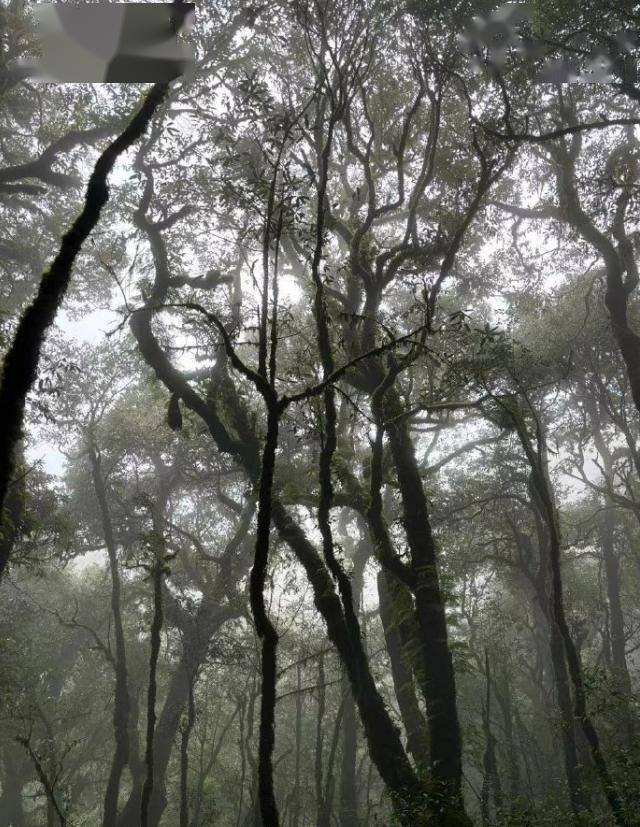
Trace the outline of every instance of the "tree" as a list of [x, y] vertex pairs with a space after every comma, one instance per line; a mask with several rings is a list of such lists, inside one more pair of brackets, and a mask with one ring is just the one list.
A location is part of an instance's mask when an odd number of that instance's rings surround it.
[[[640, 501], [635, 357], [637, 220], [635, 86], [618, 63], [612, 85], [543, 85], [536, 74], [549, 57], [586, 63], [629, 18], [626, 6], [534, 2], [530, 45], [497, 62], [472, 60], [457, 37], [473, 14], [492, 15], [499, 3], [294, 2], [242, 8], [231, 2], [202, 8], [192, 37], [199, 58], [193, 71], [137, 110], [135, 88], [33, 87], [14, 72], [10, 61], [31, 48], [19, 2], [4, 13], [0, 67], [0, 210], [3, 220], [0, 341], [14, 375], [23, 342], [32, 356], [17, 394], [3, 395], [14, 426], [4, 444], [8, 466], [0, 549], [2, 608], [0, 612], [0, 824], [228, 825], [232, 827], [384, 824], [417, 827], [634, 824], [637, 820], [640, 756], [636, 743]], [[54, 251], [68, 248], [82, 182], [97, 162], [104, 175], [101, 209], [85, 193], [84, 230], [62, 270]], [[52, 280], [41, 272], [58, 272], [60, 285], [33, 340], [26, 328]], [[113, 176], [98, 147], [116, 134]]]

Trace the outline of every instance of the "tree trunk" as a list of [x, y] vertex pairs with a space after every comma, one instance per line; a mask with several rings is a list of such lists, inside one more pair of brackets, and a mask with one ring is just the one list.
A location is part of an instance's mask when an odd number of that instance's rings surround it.
[[257, 783], [258, 771], [257, 762], [254, 755], [253, 745], [252, 741], [253, 739], [255, 715], [255, 705], [258, 693], [255, 683], [250, 697], [248, 707], [246, 736], [243, 745], [244, 752], [251, 769], [251, 784], [249, 802], [249, 807], [242, 823], [247, 827], [261, 827], [260, 807], [258, 797], [258, 781]]
[[0, 827], [27, 827], [23, 805], [22, 792], [24, 783], [16, 764], [17, 756], [10, 743], [6, 743], [2, 751], [2, 795], [0, 799]]
[[541, 425], [536, 413], [530, 406], [532, 416], [536, 419], [537, 451], [533, 446], [525, 421], [519, 411], [511, 415], [531, 470], [531, 487], [534, 494], [534, 505], [538, 508], [545, 523], [549, 539], [548, 548], [550, 583], [550, 613], [552, 620], [552, 646], [555, 633], [559, 635], [564, 657], [573, 688], [573, 713], [583, 733], [590, 750], [591, 756], [614, 820], [618, 827], [627, 827], [628, 823], [620, 797], [612, 779], [600, 745], [599, 737], [587, 710], [582, 668], [578, 652], [570, 633], [565, 614], [561, 568], [562, 548], [559, 519], [555, 504], [553, 489], [549, 476], [546, 446]]
[[[534, 620], [536, 632], [543, 632], [547, 640], [536, 638], [542, 658], [552, 676], [552, 685], [555, 695], [555, 701], [559, 714], [559, 733], [568, 792], [571, 808], [576, 818], [589, 808], [589, 800], [578, 755], [576, 736], [576, 726], [569, 679], [562, 641], [553, 616], [553, 609], [549, 595], [550, 584], [549, 537], [541, 523], [538, 527], [538, 545], [540, 560], [539, 570], [536, 575], [523, 567], [523, 571], [532, 590], [532, 600], [534, 604]], [[521, 550], [521, 560], [533, 560], [535, 556], [532, 543], [526, 535], [515, 530], [516, 540]], [[537, 495], [533, 489], [531, 493], [534, 508], [538, 508]]]
[[507, 674], [504, 674], [500, 681], [494, 683], [494, 693], [498, 701], [502, 714], [508, 760], [507, 776], [509, 781], [509, 796], [513, 802], [522, 794], [521, 786], [519, 754], [515, 739], [512, 703], [511, 686]]
[[333, 806], [335, 787], [335, 777], [334, 770], [343, 717], [344, 707], [344, 698], [340, 705], [335, 719], [332, 738], [328, 757], [324, 788], [324, 812], [319, 815], [319, 819], [325, 827], [330, 827]]
[[267, 407], [268, 425], [262, 460], [259, 490], [255, 553], [250, 579], [250, 600], [253, 619], [261, 642], [261, 697], [258, 760], [258, 785], [260, 809], [263, 827], [279, 827], [280, 821], [275, 796], [273, 776], [273, 754], [275, 739], [276, 675], [278, 635], [267, 613], [264, 596], [269, 554], [269, 538], [271, 525], [272, 495], [276, 451], [278, 443], [279, 407], [274, 404]]
[[620, 585], [620, 560], [615, 550], [614, 537], [614, 512], [608, 507], [602, 513], [599, 527], [606, 579], [609, 621], [609, 633], [611, 652], [611, 670], [617, 697], [621, 705], [621, 719], [622, 738], [629, 749], [634, 744], [634, 720], [629, 705], [629, 700], [631, 693], [631, 681], [627, 665], [624, 620], [621, 602]]
[[548, 625], [550, 634], [550, 649], [554, 672], [557, 701], [560, 714], [560, 731], [569, 793], [572, 809], [576, 817], [588, 810], [589, 802], [583, 779], [583, 773], [578, 756], [578, 751], [576, 739], [575, 721], [571, 696], [571, 692], [561, 637], [552, 616], [547, 616]]
[[326, 705], [326, 692], [325, 687], [326, 677], [324, 665], [324, 652], [321, 652], [318, 658], [318, 673], [317, 677], [318, 691], [318, 707], [316, 721], [315, 760], [314, 772], [316, 807], [316, 827], [329, 827], [329, 815], [327, 811], [324, 793], [324, 768], [323, 764], [324, 754], [324, 720]]
[[[633, 745], [634, 720], [629, 704], [629, 699], [631, 692], [631, 683], [626, 656], [626, 645], [624, 629], [624, 618], [621, 601], [620, 578], [620, 559], [615, 548], [615, 504], [609, 501], [600, 516], [599, 529], [606, 580], [608, 619], [608, 641], [610, 653], [610, 668], [618, 696], [621, 700], [623, 740], [627, 748]], [[588, 412], [595, 444], [601, 459], [607, 484], [613, 487], [615, 476], [613, 458], [602, 431], [602, 414], [597, 404], [587, 393], [585, 397], [585, 407]], [[636, 462], [635, 442], [625, 423], [625, 437]]]
[[132, 786], [127, 800], [118, 817], [117, 827], [139, 827], [140, 801], [145, 775], [145, 768], [144, 761], [140, 753], [139, 729], [140, 715], [140, 696], [143, 690], [141, 683], [135, 682], [129, 685], [130, 699], [129, 750], [129, 768], [131, 775]]
[[[349, 678], [363, 725], [371, 756], [384, 782], [391, 792], [402, 798], [422, 792], [422, 787], [410, 766], [400, 740], [399, 735], [373, 679], [361, 642], [354, 641], [346, 629], [340, 602], [328, 572], [317, 553], [300, 528], [292, 519], [280, 502], [276, 498], [273, 505], [273, 521], [283, 540], [290, 544], [304, 568], [314, 591], [314, 603], [326, 623], [329, 638], [336, 647]], [[347, 726], [348, 713], [345, 708], [345, 731]]]
[[297, 684], [297, 692], [295, 698], [296, 711], [295, 726], [295, 764], [294, 777], [292, 811], [291, 823], [292, 827], [299, 827], [300, 819], [300, 784], [301, 762], [302, 722], [302, 683], [301, 664], [298, 663], [296, 672]]
[[[342, 713], [342, 742], [339, 787], [339, 819], [340, 827], [359, 827], [356, 762], [357, 758], [357, 736], [358, 732], [356, 711], [357, 711], [353, 688], [349, 681], [347, 672], [343, 667], [341, 685], [343, 702]], [[352, 576], [352, 596], [354, 612], [358, 611], [363, 583], [363, 571], [371, 552], [363, 533], [362, 546], [357, 549]], [[360, 524], [361, 533], [367, 528]]]
[[94, 488], [100, 511], [111, 576], [111, 609], [114, 626], [115, 650], [114, 663], [115, 677], [113, 724], [115, 740], [115, 746], [104, 799], [103, 827], [113, 827], [117, 819], [119, 792], [122, 773], [129, 760], [129, 736], [130, 700], [129, 695], [125, 640], [121, 612], [121, 588], [116, 546], [108, 501], [101, 468], [100, 455], [92, 442], [89, 446], [89, 452]]
[[[246, 767], [247, 761], [246, 756], [244, 735], [245, 727], [245, 721], [247, 713], [247, 701], [246, 696], [242, 698], [239, 711], [239, 734], [238, 743], [240, 754], [240, 778], [238, 800], [238, 810], [235, 827], [239, 827], [241, 822], [244, 800], [244, 792], [246, 777]], [[202, 798], [202, 793], [199, 785], [199, 795], [197, 801], [197, 815], [199, 818], [199, 810]], [[198, 822], [194, 820], [192, 827], [197, 827]]]
[[189, 827], [189, 802], [188, 793], [189, 789], [188, 776], [189, 765], [188, 760], [189, 739], [195, 722], [195, 705], [193, 688], [195, 676], [191, 675], [188, 678], [189, 682], [188, 701], [188, 710], [187, 719], [181, 732], [180, 755], [180, 808], [179, 821], [180, 827]]
[[496, 740], [491, 727], [491, 705], [492, 683], [488, 651], [485, 651], [486, 699], [483, 711], [483, 724], [485, 739], [485, 750], [483, 760], [484, 775], [482, 800], [483, 804], [483, 817], [486, 824], [491, 821], [489, 806], [490, 797], [492, 796], [494, 820], [498, 821], [502, 815], [503, 807], [502, 791], [498, 769], [496, 751]]
[[162, 587], [164, 572], [164, 558], [156, 551], [156, 559], [151, 570], [153, 586], [153, 616], [150, 633], [149, 675], [147, 697], [147, 718], [145, 755], [146, 775], [142, 789], [140, 811], [140, 827], [149, 827], [149, 814], [150, 802], [154, 784], [154, 741], [156, 722], [157, 664], [159, 655], [163, 622]]
[[344, 707], [342, 725], [342, 745], [339, 796], [339, 819], [340, 827], [359, 827], [356, 774], [357, 732], [356, 705], [346, 672], [343, 669], [342, 680], [342, 689], [344, 700]]
[[429, 763], [429, 744], [426, 723], [416, 697], [413, 673], [403, 650], [400, 627], [405, 612], [413, 613], [410, 596], [404, 586], [382, 569], [378, 574], [377, 580], [379, 600], [379, 609], [387, 649], [389, 656], [394, 689], [407, 738], [407, 747], [418, 767], [427, 768]]
[[0, 579], [9, 562], [15, 543], [18, 537], [23, 516], [24, 509], [25, 485], [23, 466], [24, 462], [23, 445], [19, 440], [15, 448], [13, 477], [9, 485], [4, 505], [4, 518], [0, 520]]
[[[449, 647], [444, 598], [440, 587], [436, 549], [430, 523], [426, 500], [412, 442], [404, 418], [389, 427], [389, 440], [403, 505], [403, 522], [411, 554], [411, 568], [415, 578], [415, 609], [421, 637], [425, 674], [423, 689], [427, 710], [430, 750], [430, 765], [437, 796], [456, 810], [463, 810], [461, 791], [462, 769], [462, 743], [457, 711], [455, 680], [452, 656]], [[398, 413], [399, 403], [395, 399], [388, 411]]]

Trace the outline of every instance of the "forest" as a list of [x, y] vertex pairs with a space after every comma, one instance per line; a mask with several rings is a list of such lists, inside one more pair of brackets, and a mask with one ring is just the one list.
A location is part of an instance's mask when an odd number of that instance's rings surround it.
[[40, 83], [14, 69], [35, 48], [30, 3], [2, 0], [0, 21], [0, 827], [633, 827], [640, 824], [640, 191], [640, 4], [625, 0], [530, 0], [525, 18], [505, 25], [504, 3], [487, 0], [200, 0], [188, 38], [197, 60], [182, 76], [158, 83]]

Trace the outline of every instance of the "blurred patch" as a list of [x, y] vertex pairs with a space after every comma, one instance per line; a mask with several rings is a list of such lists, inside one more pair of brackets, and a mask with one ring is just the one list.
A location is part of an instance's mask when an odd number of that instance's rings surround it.
[[468, 21], [464, 31], [458, 37], [459, 46], [470, 55], [475, 69], [480, 71], [485, 60], [497, 67], [503, 67], [510, 53], [531, 54], [533, 43], [522, 38], [521, 32], [533, 23], [533, 7], [528, 3], [504, 3], [487, 17], [477, 16]]
[[540, 72], [536, 75], [536, 83], [610, 83], [620, 79], [624, 82], [634, 84], [638, 78], [636, 53], [640, 43], [640, 33], [636, 31], [621, 31], [604, 35], [604, 45], [598, 46], [589, 43], [585, 35], [577, 32], [570, 42], [570, 51], [583, 54], [580, 59], [569, 54], [556, 57], [547, 57], [553, 45], [535, 37], [533, 27], [535, 17], [533, 4], [526, 2], [505, 2], [487, 16], [478, 15], [467, 22], [463, 31], [457, 39], [460, 48], [469, 55], [474, 72], [481, 73], [487, 66], [501, 71], [510, 56], [517, 56], [532, 60], [545, 59]]
[[192, 46], [177, 40], [178, 33], [189, 28], [194, 19], [194, 3], [117, 3], [111, 4], [95, 3], [79, 5], [49, 3], [35, 5], [33, 9], [41, 58], [21, 63], [19, 73], [40, 81], [63, 83], [83, 82], [104, 83], [129, 83], [168, 82], [185, 73], [194, 63], [195, 55]]

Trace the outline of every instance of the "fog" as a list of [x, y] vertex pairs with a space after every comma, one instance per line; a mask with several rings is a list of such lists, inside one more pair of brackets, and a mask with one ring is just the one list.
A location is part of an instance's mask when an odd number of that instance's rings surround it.
[[[187, 4], [156, 8], [153, 32], [132, 24], [147, 12], [112, 10], [120, 35], [84, 43], [70, 3], [55, 25], [70, 43], [67, 56], [40, 55], [32, 5], [11, 0], [0, 8], [0, 297], [0, 827], [632, 827], [640, 824], [640, 540], [639, 87], [636, 72], [640, 10], [634, 3], [494, 2], [298, 0], [251, 6], [229, 0], [200, 2], [190, 29], [177, 35]], [[63, 61], [66, 74], [44, 83], [34, 67]]]

